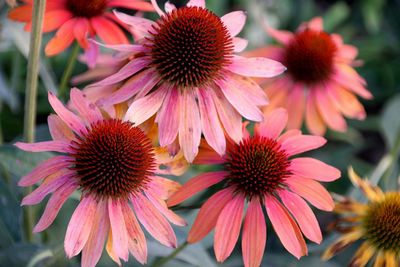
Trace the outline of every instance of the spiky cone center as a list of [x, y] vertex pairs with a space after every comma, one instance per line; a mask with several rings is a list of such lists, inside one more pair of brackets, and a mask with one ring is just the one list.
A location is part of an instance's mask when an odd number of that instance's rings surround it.
[[134, 127], [130, 122], [126, 122], [116, 119], [109, 119], [96, 122], [92, 124], [87, 134], [71, 145], [74, 151], [71, 156], [75, 159], [71, 168], [75, 170], [81, 187], [83, 191], [95, 195], [100, 198], [126, 198], [131, 194], [135, 194], [146, 188], [155, 167], [155, 160], [151, 142], [140, 128]]
[[230, 62], [230, 58], [233, 51], [233, 41], [227, 29], [219, 17], [207, 9], [199, 7], [183, 7], [172, 11], [161, 17], [151, 31], [151, 36], [149, 37], [151, 52], [152, 63], [163, 80], [180, 88], [195, 87], [200, 87], [205, 85], [219, 76], [222, 68]]
[[289, 170], [290, 162], [285, 151], [281, 149], [281, 145], [273, 139], [260, 136], [255, 136], [244, 140], [230, 148], [227, 153], [227, 161], [225, 167], [229, 174], [226, 178], [229, 185], [234, 187], [236, 191], [243, 194], [249, 199], [256, 196], [262, 199], [269, 194], [274, 194], [278, 188], [284, 187], [286, 178], [292, 173]]
[[400, 255], [400, 192], [393, 192], [391, 193], [387, 193], [384, 199], [370, 204], [367, 212], [363, 220], [363, 228], [365, 232], [365, 238], [371, 242], [377, 248], [381, 250], [393, 252]]
[[89, 18], [94, 17], [100, 15], [104, 12], [107, 7], [107, 1], [105, 0], [67, 0], [66, 2], [66, 6], [69, 11], [76, 17], [84, 17]]
[[297, 33], [293, 39], [289, 44], [286, 50], [284, 58], [284, 64], [287, 68], [287, 70], [294, 80], [310, 84], [322, 82], [328, 79], [333, 72], [334, 66], [334, 57], [337, 50], [337, 47], [330, 35], [322, 31], [316, 31], [309, 29], [304, 30], [304, 31]]

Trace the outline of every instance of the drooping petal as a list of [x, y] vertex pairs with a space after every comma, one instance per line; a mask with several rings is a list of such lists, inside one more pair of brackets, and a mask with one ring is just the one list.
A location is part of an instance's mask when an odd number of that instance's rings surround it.
[[302, 178], [297, 176], [293, 176], [285, 181], [290, 189], [295, 193], [299, 195], [308, 201], [313, 205], [319, 209], [328, 211], [332, 211], [334, 207], [334, 203], [332, 198], [327, 190], [319, 183], [311, 179]]
[[293, 86], [293, 88], [289, 94], [286, 106], [286, 108], [288, 112], [288, 119], [287, 128], [290, 129], [300, 129], [303, 121], [305, 110], [305, 96], [304, 85], [300, 83], [298, 83]]
[[18, 183], [19, 186], [28, 186], [32, 185], [36, 183], [40, 180], [52, 174], [70, 166], [71, 164], [71, 158], [67, 156], [55, 156], [41, 163], [36, 167], [29, 173], [21, 178], [21, 179]]
[[66, 141], [62, 141], [61, 140], [57, 141], [46, 141], [34, 143], [28, 143], [18, 142], [13, 145], [17, 146], [20, 149], [25, 151], [34, 152], [41, 152], [52, 151], [56, 152], [65, 153], [70, 151], [70, 142]]
[[220, 18], [222, 19], [221, 20], [226, 27], [232, 37], [234, 37], [240, 33], [244, 26], [246, 21], [246, 16], [245, 12], [241, 11], [236, 11], [226, 14]]
[[372, 99], [373, 95], [363, 86], [364, 81], [358, 74], [354, 69], [346, 64], [340, 64], [340, 65], [336, 73], [332, 78], [339, 84], [345, 88], [348, 89], [353, 92], [366, 99]]
[[44, 19], [43, 26], [43, 32], [50, 32], [57, 29], [61, 26], [67, 21], [73, 17], [72, 13], [69, 11], [65, 9], [57, 9], [59, 10], [54, 10], [46, 12]]
[[168, 206], [174, 206], [182, 202], [196, 194], [201, 191], [223, 180], [228, 174], [227, 172], [223, 171], [213, 172], [203, 173], [191, 179], [181, 187], [179, 191], [174, 194], [169, 198], [167, 202]]
[[73, 179], [74, 175], [73, 171], [68, 170], [64, 169], [59, 172], [54, 173], [46, 178], [44, 180], [42, 184], [32, 192], [28, 195], [24, 197], [21, 203], [21, 205], [32, 205], [36, 204], [40, 202], [49, 194], [53, 192], [59, 188], [59, 187], [64, 185], [69, 179]]
[[91, 103], [87, 98], [85, 94], [81, 93], [83, 92], [76, 88], [72, 88], [74, 89], [71, 89], [70, 96], [71, 102], [74, 108], [80, 113], [81, 117], [86, 119], [89, 125], [93, 123], [103, 119], [103, 117], [100, 111], [95, 104]]
[[82, 256], [81, 267], [95, 267], [101, 257], [105, 241], [110, 228], [107, 207], [105, 201], [101, 200], [97, 204], [96, 212], [94, 216], [92, 229], [88, 239], [82, 251]]
[[143, 18], [135, 16], [131, 16], [123, 13], [121, 12], [114, 11], [115, 16], [124, 23], [128, 24], [130, 27], [142, 37], [146, 35], [152, 27], [154, 23], [154, 22], [148, 19]]
[[113, 242], [113, 237], [111, 229], [110, 229], [107, 242], [106, 245], [106, 250], [111, 259], [119, 266], [121, 266], [121, 262], [119, 258], [113, 248], [114, 247]]
[[96, 210], [97, 205], [97, 201], [89, 195], [83, 197], [77, 208], [75, 210], [68, 225], [64, 242], [64, 246], [67, 257], [70, 258], [80, 253], [87, 241], [89, 237], [92, 227]]
[[71, 181], [66, 183], [63, 187], [58, 188], [52, 195], [49, 200], [43, 213], [40, 219], [33, 229], [34, 234], [42, 231], [52, 224], [62, 206], [72, 193], [78, 188], [78, 184], [71, 180]]
[[128, 235], [128, 240], [129, 250], [134, 257], [142, 264], [146, 264], [147, 260], [147, 242], [144, 234], [132, 210], [126, 202], [121, 203]]
[[285, 127], [288, 119], [288, 115], [286, 110], [282, 108], [278, 108], [267, 115], [265, 116], [264, 121], [260, 123], [255, 125], [255, 131], [262, 136], [273, 139], [277, 139]]
[[49, 102], [53, 109], [62, 120], [76, 133], [80, 135], [86, 134], [87, 132], [86, 128], [84, 124], [80, 118], [65, 107], [57, 97], [51, 92], [48, 93], [48, 98]]
[[213, 99], [216, 108], [218, 113], [219, 118], [227, 134], [235, 143], [239, 143], [242, 138], [242, 132], [241, 128], [242, 122], [242, 117], [228, 101], [223, 94], [218, 88], [217, 90], [210, 90], [210, 93]]
[[218, 218], [215, 229], [214, 244], [214, 251], [218, 262], [223, 262], [231, 253], [237, 241], [239, 236], [243, 213], [245, 199], [244, 196], [238, 194], [232, 199], [228, 202], [222, 210]]
[[179, 107], [180, 105], [179, 139], [179, 143], [186, 159], [190, 162], [192, 162], [196, 155], [197, 155], [201, 137], [201, 130], [200, 115], [198, 105], [196, 102], [193, 92], [188, 90], [184, 90], [181, 94]]
[[210, 88], [200, 88], [197, 92], [197, 99], [198, 99], [202, 130], [205, 138], [208, 143], [219, 155], [224, 155], [226, 147], [226, 142], [224, 133], [220, 122], [218, 116], [211, 94], [209, 92]]
[[322, 239], [322, 234], [317, 220], [313, 212], [306, 202], [302, 198], [297, 195], [286, 190], [280, 190], [279, 195], [284, 205], [294, 217], [305, 236], [312, 241], [319, 244]]
[[156, 122], [158, 123], [159, 139], [160, 146], [165, 146], [173, 143], [177, 136], [179, 129], [179, 123], [180, 105], [178, 89], [176, 88], [171, 88], [167, 94], [165, 98], [164, 102], [159, 111], [157, 115]]
[[75, 38], [78, 42], [79, 44], [82, 48], [86, 49], [89, 47], [89, 43], [87, 39], [90, 28], [89, 22], [87, 18], [77, 18], [74, 26], [73, 33]]
[[284, 72], [287, 69], [280, 62], [273, 60], [267, 58], [259, 57], [248, 58], [235, 55], [231, 60], [231, 64], [227, 66], [227, 69], [231, 71], [240, 75], [254, 77], [264, 77], [268, 78], [277, 76]]
[[265, 200], [265, 204], [268, 216], [271, 222], [274, 229], [282, 243], [285, 248], [293, 255], [298, 259], [303, 256], [307, 254], [307, 248], [303, 237], [300, 230], [297, 225], [293, 220], [284, 207], [272, 196], [268, 196]]
[[185, 220], [173, 212], [172, 210], [168, 209], [166, 202], [162, 200], [157, 196], [150, 190], [147, 190], [145, 193], [147, 197], [153, 205], [157, 208], [159, 212], [167, 218], [170, 222], [180, 226], [186, 226], [187, 224]]
[[340, 113], [339, 111], [330, 100], [326, 92], [328, 90], [325, 88], [318, 88], [316, 92], [316, 104], [317, 102], [318, 109], [322, 117], [329, 127], [333, 129], [334, 130], [342, 132], [346, 131], [347, 127], [347, 125], [343, 117]]
[[74, 19], [70, 19], [61, 26], [56, 33], [56, 34], [47, 44], [45, 48], [45, 54], [48, 56], [53, 56], [63, 51], [64, 50], [73, 43], [74, 37], [73, 33], [73, 29], [75, 24], [75, 20]]
[[152, 4], [148, 2], [142, 1], [135, 1], [117, 0], [111, 0], [107, 5], [110, 7], [119, 7], [137, 10], [150, 12], [154, 11], [154, 8]]
[[354, 94], [343, 88], [337, 85], [331, 85], [328, 89], [328, 93], [331, 100], [342, 113], [346, 116], [351, 118], [355, 118], [361, 120], [365, 119], [366, 115], [365, 109]]
[[16, 21], [23, 22], [27, 22], [31, 21], [32, 17], [32, 5], [21, 5], [23, 6], [19, 6], [10, 10], [7, 16], [10, 19]]
[[199, 241], [205, 237], [215, 226], [221, 211], [232, 198], [233, 196], [233, 190], [230, 188], [226, 188], [216, 193], [212, 196], [204, 203], [199, 212], [194, 222], [192, 227], [189, 232], [187, 239], [189, 243], [194, 243]]
[[119, 200], [109, 199], [108, 202], [108, 210], [111, 228], [112, 233], [113, 237], [113, 249], [119, 258], [123, 259], [124, 261], [128, 261], [129, 252], [128, 247], [128, 235], [126, 225], [125, 226], [124, 213], [123, 215], [121, 204]]
[[172, 228], [168, 222], [150, 202], [147, 198], [140, 194], [138, 194], [134, 197], [131, 197], [135, 212], [139, 220], [149, 233], [157, 240], [161, 243], [169, 247], [177, 247], [177, 240]]
[[295, 175], [300, 176], [304, 178], [311, 178], [317, 180], [326, 182], [330, 182], [340, 178], [341, 175], [339, 170], [333, 167], [318, 160], [311, 158], [305, 157], [300, 158], [296, 158], [291, 160], [290, 167], [290, 171]]
[[318, 136], [306, 135], [296, 135], [291, 137], [290, 137], [283, 141], [282, 139], [281, 143], [282, 147], [287, 152], [289, 156], [302, 153], [311, 150], [318, 148], [322, 146], [326, 143], [326, 139], [322, 137]]
[[359, 230], [355, 230], [357, 231], [352, 231], [343, 235], [328, 247], [323, 254], [322, 257], [323, 260], [327, 260], [329, 259], [353, 243], [364, 235], [363, 231]]
[[148, 95], [133, 102], [130, 106], [125, 115], [125, 120], [128, 120], [136, 125], [139, 125], [148, 119], [156, 113], [160, 108], [169, 89], [169, 86], [163, 86], [163, 85], [155, 91]]
[[242, 249], [243, 259], [245, 267], [257, 267], [261, 265], [261, 263], [265, 248], [267, 235], [266, 224], [264, 216], [261, 205], [258, 198], [253, 198], [250, 202], [246, 212], [246, 215], [244, 221], [242, 233]]
[[375, 247], [367, 242], [364, 242], [359, 248], [353, 257], [350, 263], [349, 262], [349, 266], [355, 267], [359, 266], [361, 267], [366, 266], [368, 262], [374, 255], [376, 250]]
[[71, 129], [56, 115], [51, 113], [48, 117], [48, 125], [50, 133], [53, 139], [53, 140], [57, 140], [66, 141], [71, 140], [75, 138], [75, 136]]
[[97, 16], [90, 19], [90, 22], [97, 35], [106, 43], [109, 44], [128, 44], [129, 42], [126, 36], [122, 30], [115, 23], [108, 19], [102, 16]]
[[306, 115], [305, 120], [307, 127], [312, 134], [317, 135], [323, 136], [325, 134], [326, 130], [326, 125], [323, 120], [318, 109], [317, 108], [317, 101], [315, 95], [315, 90], [311, 90], [307, 99], [306, 108]]

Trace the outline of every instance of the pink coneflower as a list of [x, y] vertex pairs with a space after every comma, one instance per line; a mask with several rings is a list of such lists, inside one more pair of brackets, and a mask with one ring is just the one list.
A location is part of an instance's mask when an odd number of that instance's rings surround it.
[[204, 1], [192, 0], [184, 7], [177, 9], [169, 2], [166, 6], [167, 13], [162, 12], [155, 3], [155, 8], [162, 17], [156, 22], [115, 12], [120, 20], [128, 24], [138, 41], [136, 45], [107, 46], [120, 51], [119, 59], [129, 58], [129, 62], [116, 73], [99, 82], [89, 85], [100, 89], [118, 83], [118, 90], [97, 103], [102, 106], [109, 106], [129, 100], [133, 100], [125, 118], [138, 125], [147, 120], [155, 114], [159, 129], [159, 140], [161, 146], [171, 145], [177, 138], [187, 160], [192, 161], [197, 153], [202, 132], [208, 143], [221, 155], [225, 152], [226, 144], [224, 131], [236, 142], [241, 141], [241, 116], [254, 121], [262, 121], [263, 115], [258, 107], [268, 103], [265, 93], [249, 76], [258, 77], [272, 77], [281, 73], [286, 69], [278, 62], [264, 58], [246, 58], [234, 55], [234, 52], [242, 51], [248, 42], [236, 36], [244, 26], [246, 15], [241, 11], [232, 12], [220, 18], [206, 8]]
[[70, 111], [50, 92], [49, 101], [57, 115], [50, 115], [48, 121], [53, 141], [49, 141], [29, 144], [17, 142], [16, 146], [24, 150], [33, 152], [52, 151], [63, 153], [45, 161], [20, 180], [19, 185], [30, 186], [42, 180], [39, 187], [23, 199], [22, 205], [33, 205], [42, 201], [48, 194], [52, 193], [42, 216], [34, 228], [34, 232], [43, 231], [53, 222], [63, 204], [74, 191], [80, 189], [81, 199], [69, 223], [64, 242], [66, 255], [70, 258], [82, 252], [82, 266], [95, 266], [101, 256], [104, 244], [107, 239], [107, 252], [114, 261], [120, 264], [120, 259], [127, 261], [129, 252], [141, 263], [147, 263], [147, 247], [145, 237], [138, 220], [151, 235], [161, 243], [170, 247], [176, 247], [176, 237], [167, 219], [176, 225], [184, 225], [185, 221], [167, 208], [165, 201], [180, 186], [175, 182], [157, 175], [161, 172], [165, 173], [165, 169], [159, 170], [158, 150], [153, 148], [150, 140], [140, 128], [134, 126], [129, 122], [103, 115], [95, 105], [89, 102], [80, 90], [71, 89], [71, 103], [77, 114]]
[[264, 122], [256, 124], [253, 137], [244, 128], [244, 138], [239, 144], [229, 143], [226, 156], [220, 157], [210, 149], [201, 150], [194, 163], [203, 164], [218, 164], [222, 170], [215, 172], [204, 173], [192, 179], [184, 185], [167, 202], [169, 206], [174, 206], [203, 190], [216, 184], [220, 184], [224, 188], [208, 199], [201, 208], [188, 236], [188, 242], [193, 243], [199, 241], [215, 227], [214, 249], [217, 260], [222, 263], [231, 253], [239, 236], [245, 203], [249, 203], [244, 219], [242, 233], [242, 252], [245, 266], [259, 266], [262, 260], [266, 242], [266, 224], [262, 208], [263, 204], [271, 223], [283, 245], [290, 253], [299, 258], [307, 253], [307, 249], [302, 233], [313, 242], [320, 243], [322, 236], [316, 217], [304, 199], [320, 209], [328, 211], [332, 210], [334, 206], [333, 200], [325, 188], [315, 180], [327, 182], [335, 180], [340, 177], [340, 171], [316, 159], [305, 157], [291, 158], [297, 154], [321, 147], [326, 141], [322, 136], [302, 135], [299, 130], [292, 130], [280, 135], [287, 122], [287, 112], [283, 109], [277, 109], [266, 116]]
[[363, 120], [366, 116], [365, 110], [354, 94], [370, 100], [373, 95], [365, 88], [366, 82], [354, 69], [353, 65], [359, 64], [355, 59], [358, 53], [357, 47], [344, 44], [341, 36], [337, 34], [328, 34], [323, 29], [323, 22], [321, 18], [315, 18], [309, 22], [302, 24], [295, 33], [267, 28], [268, 33], [282, 45], [264, 47], [248, 53], [248, 56], [267, 56], [280, 61], [288, 68], [287, 72], [282, 76], [265, 85], [266, 92], [271, 98], [271, 102], [264, 112], [272, 110], [277, 107], [285, 107], [289, 113], [288, 129], [299, 129], [304, 120], [309, 131], [314, 134], [323, 135], [328, 127], [337, 131], [346, 131], [348, 125], [342, 116]]
[[[43, 32], [51, 32], [57, 30], [56, 34], [45, 47], [45, 51], [46, 55], [50, 56], [58, 54], [64, 50], [72, 44], [74, 40], [78, 41], [81, 47], [85, 49], [88, 48], [88, 43], [86, 38], [90, 36], [99, 36], [106, 44], [117, 44], [128, 43], [128, 40], [122, 29], [119, 21], [110, 10], [117, 7], [145, 11], [155, 11], [150, 3], [140, 0], [51, 0], [46, 2], [46, 9], [44, 19]], [[32, 12], [33, 0], [23, 0], [25, 4], [11, 10], [8, 16], [10, 19], [26, 23], [25, 29], [30, 31], [32, 22]]]

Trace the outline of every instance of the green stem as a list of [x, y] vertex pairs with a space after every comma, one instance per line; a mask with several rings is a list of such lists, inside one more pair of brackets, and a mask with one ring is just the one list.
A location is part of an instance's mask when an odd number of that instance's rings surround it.
[[76, 41], [74, 44], [65, 69], [60, 83], [59, 92], [59, 97], [64, 98], [66, 98], [68, 93], [68, 87], [70, 79], [72, 75], [72, 74], [80, 48], [79, 44]]
[[[38, 75], [40, 59], [40, 50], [42, 38], [42, 30], [44, 13], [46, 4], [46, 0], [34, 0], [34, 3], [32, 13], [32, 30], [30, 40], [30, 45], [27, 71], [26, 90], [25, 103], [24, 126], [24, 137], [27, 142], [34, 142], [35, 134], [36, 112], [37, 98]], [[32, 242], [33, 238], [32, 231], [34, 220], [34, 213], [31, 207], [24, 208], [25, 213], [24, 220], [25, 233], [27, 241]], [[27, 194], [31, 192], [33, 188], [28, 187], [26, 191]]]
[[188, 244], [188, 242], [186, 241], [177, 248], [169, 255], [156, 261], [152, 264], [152, 267], [160, 267], [162, 266], [169, 261], [176, 257], [176, 255], [182, 251], [184, 249], [185, 249]]

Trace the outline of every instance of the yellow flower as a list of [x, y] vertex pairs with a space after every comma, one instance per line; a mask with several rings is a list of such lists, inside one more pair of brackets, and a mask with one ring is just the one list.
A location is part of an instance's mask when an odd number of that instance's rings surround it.
[[329, 246], [322, 256], [324, 260], [328, 260], [336, 254], [356, 241], [361, 240], [363, 241], [348, 266], [359, 267], [365, 266], [369, 261], [374, 261], [374, 267], [395, 267], [400, 266], [400, 192], [384, 192], [378, 187], [372, 185], [366, 180], [361, 179], [350, 166], [349, 171], [349, 176], [354, 186], [358, 187], [368, 199], [368, 203], [364, 204], [349, 198], [344, 197], [338, 201], [335, 207], [335, 212], [341, 215], [340, 219], [335, 223], [335, 229], [344, 234]]

